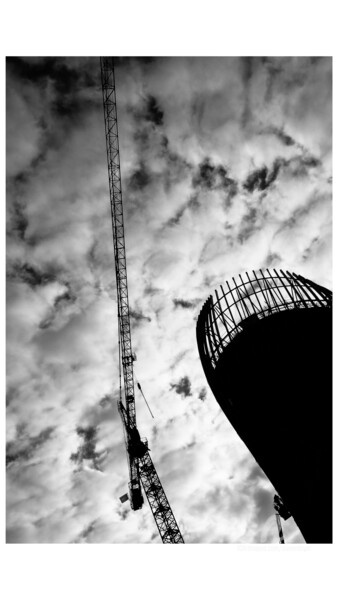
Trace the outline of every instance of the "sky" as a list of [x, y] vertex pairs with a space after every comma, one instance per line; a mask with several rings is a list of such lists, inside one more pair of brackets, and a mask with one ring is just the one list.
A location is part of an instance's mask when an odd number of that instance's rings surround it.
[[[331, 58], [125, 58], [116, 59], [116, 83], [132, 340], [137, 357], [135, 373], [153, 413], [153, 419], [136, 387], [137, 418], [140, 435], [148, 439], [150, 453], [186, 543], [278, 544], [278, 534], [273, 511], [274, 490], [226, 418], [209, 389], [199, 359], [196, 341], [196, 320], [203, 303], [216, 287], [238, 273], [266, 267], [289, 269], [332, 289], [331, 261], [332, 147]], [[127, 491], [128, 473], [122, 426], [116, 403], [119, 395], [116, 292], [99, 58], [23, 58], [7, 58], [7, 421], [7, 543], [162, 543], [148, 505], [136, 513], [118, 499]], [[283, 523], [286, 544], [305, 542], [292, 518]]]

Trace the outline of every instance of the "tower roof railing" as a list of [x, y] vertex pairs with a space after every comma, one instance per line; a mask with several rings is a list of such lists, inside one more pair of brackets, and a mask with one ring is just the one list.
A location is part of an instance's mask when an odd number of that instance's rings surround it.
[[299, 275], [286, 271], [273, 269], [273, 274], [267, 269], [239, 275], [230, 282], [226, 281], [225, 290], [221, 284], [220, 290], [215, 290], [215, 299], [211, 295], [202, 307], [197, 324], [197, 337], [201, 359], [215, 368], [218, 361], [225, 347], [242, 331], [256, 321], [264, 318], [274, 313], [289, 310], [319, 307], [328, 307], [332, 305], [332, 292], [324, 287], [317, 284]]

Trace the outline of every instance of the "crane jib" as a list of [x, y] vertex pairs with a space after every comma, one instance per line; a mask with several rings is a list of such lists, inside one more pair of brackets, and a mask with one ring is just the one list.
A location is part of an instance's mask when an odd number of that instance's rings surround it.
[[102, 57], [100, 60], [108, 171], [115, 267], [117, 294], [119, 334], [119, 342], [124, 384], [125, 403], [119, 402], [118, 407], [123, 422], [130, 478], [129, 487], [129, 497], [132, 509], [137, 510], [143, 506], [143, 499], [141, 489], [141, 481], [163, 543], [184, 543], [183, 539], [149, 453], [147, 441], [140, 438], [136, 423], [136, 416], [133, 365], [134, 355], [132, 350], [129, 305], [124, 228], [118, 130], [115, 83], [114, 64], [113, 58]]

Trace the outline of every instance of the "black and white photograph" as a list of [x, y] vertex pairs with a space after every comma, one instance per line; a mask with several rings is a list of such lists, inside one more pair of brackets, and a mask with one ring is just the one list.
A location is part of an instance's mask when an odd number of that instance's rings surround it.
[[7, 274], [6, 544], [248, 544], [271, 545], [332, 544], [332, 57], [137, 56], [118, 57], [6, 57]]

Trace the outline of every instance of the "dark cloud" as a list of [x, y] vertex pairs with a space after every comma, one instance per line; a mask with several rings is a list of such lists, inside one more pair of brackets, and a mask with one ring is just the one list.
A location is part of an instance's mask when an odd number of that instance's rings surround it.
[[321, 162], [318, 158], [307, 153], [306, 153], [301, 156], [291, 159], [287, 164], [291, 172], [294, 177], [307, 177], [309, 169], [313, 169], [320, 166]]
[[[81, 118], [82, 113], [91, 105], [97, 101], [98, 94], [94, 92], [98, 90], [99, 82], [98, 59], [87, 59], [83, 68], [79, 69], [79, 59], [75, 58], [53, 57], [42, 58], [34, 57], [15, 58], [7, 58], [7, 69], [16, 77], [29, 84], [42, 89], [47, 93], [48, 86], [52, 86], [54, 94], [51, 108], [56, 115], [63, 118], [71, 118], [73, 123]], [[83, 94], [83, 90], [90, 87], [93, 91], [92, 95]], [[39, 124], [47, 126], [47, 122], [42, 120]]]
[[200, 97], [196, 97], [192, 102], [191, 111], [194, 118], [199, 127], [201, 126], [202, 119], [205, 111], [205, 99], [202, 94], [202, 96]]
[[199, 393], [198, 398], [202, 401], [204, 402], [206, 398], [207, 394], [207, 392], [206, 388], [202, 388]]
[[194, 188], [205, 190], [221, 190], [226, 192], [226, 205], [229, 206], [229, 203], [236, 194], [238, 189], [238, 184], [233, 178], [229, 177], [227, 170], [225, 169], [223, 165], [213, 165], [208, 157], [199, 165], [197, 174], [193, 177], [192, 182]]
[[60, 59], [49, 57], [39, 58], [27, 57], [23, 58], [15, 57], [8, 57], [6, 60], [7, 68], [11, 69], [15, 75], [23, 81], [27, 80], [35, 83], [48, 78], [52, 76], [57, 64]]
[[18, 438], [8, 443], [6, 447], [6, 465], [8, 466], [16, 462], [30, 459], [41, 446], [50, 439], [55, 428], [53, 427], [48, 427], [43, 430], [36, 436], [29, 437], [21, 434], [26, 430], [23, 426], [18, 432], [19, 434]]
[[99, 402], [99, 405], [103, 408], [107, 407], [108, 405], [110, 408], [113, 398], [112, 400], [112, 396], [108, 394], [107, 394], [103, 396]]
[[54, 301], [54, 306], [57, 310], [65, 306], [73, 303], [76, 301], [76, 297], [71, 290], [69, 284], [68, 286], [68, 290], [61, 294], [57, 296], [56, 297]]
[[55, 281], [55, 277], [53, 273], [44, 272], [40, 269], [28, 263], [21, 264], [15, 264], [11, 266], [11, 269], [8, 274], [8, 278], [22, 281], [33, 287], [44, 285], [52, 281]]
[[236, 181], [230, 178], [226, 178], [224, 181], [224, 188], [226, 192], [225, 198], [225, 202], [226, 208], [230, 208], [232, 199], [236, 196], [238, 189], [238, 185]]
[[155, 287], [151, 284], [147, 284], [144, 289], [144, 294], [146, 295], [153, 296], [157, 294], [160, 290], [160, 289]]
[[169, 140], [167, 136], [163, 135], [162, 134], [160, 142], [163, 149], [168, 152], [168, 158], [173, 162], [177, 160], [177, 159], [181, 160], [181, 157], [180, 157], [174, 153], [170, 153], [169, 150]]
[[[60, 167], [66, 159], [65, 146], [71, 147], [76, 128], [82, 128], [91, 111], [91, 117], [102, 108], [102, 97], [99, 87], [99, 78], [98, 59], [59, 58], [26, 58], [7, 59], [7, 136], [6, 140], [7, 154], [7, 174], [14, 177], [8, 180], [8, 188], [11, 195], [11, 203], [21, 197], [25, 198], [37, 194], [35, 202], [39, 203], [41, 186], [39, 185], [29, 191], [26, 183], [33, 183], [33, 175], [42, 183], [45, 177], [48, 182], [53, 181], [57, 172], [61, 173]], [[77, 156], [83, 158], [84, 154], [77, 147], [67, 159], [73, 173], [73, 182], [77, 178], [75, 166]], [[58, 188], [63, 187], [63, 196], [67, 198], [65, 180], [61, 186], [62, 175], [58, 182]], [[53, 191], [47, 185], [42, 195], [46, 198], [49, 193], [54, 196]], [[54, 153], [62, 146], [64, 151], [59, 155]], [[92, 141], [86, 148], [92, 149]]]
[[98, 461], [100, 454], [96, 452], [97, 434], [97, 428], [93, 426], [89, 426], [85, 427], [78, 426], [76, 429], [78, 436], [83, 439], [83, 441], [78, 448], [76, 452], [71, 454], [70, 460], [81, 467], [84, 460], [91, 460], [93, 468], [97, 470], [101, 470], [99, 466]]
[[[130, 510], [127, 505], [122, 505], [118, 508], [117, 512], [121, 520], [121, 521], [125, 521], [127, 518], [130, 511]], [[156, 533], [155, 536], [153, 537], [156, 537]]]
[[308, 175], [308, 170], [320, 166], [321, 162], [320, 160], [303, 149], [301, 155], [295, 156], [287, 160], [283, 158], [279, 157], [275, 159], [270, 169], [266, 166], [256, 169], [249, 174], [243, 184], [244, 189], [251, 193], [255, 191], [265, 191], [274, 183], [282, 170], [291, 176], [296, 177], [304, 177]]
[[14, 526], [6, 529], [6, 543], [12, 544], [15, 543], [22, 543], [24, 539], [25, 541], [26, 531], [26, 527], [24, 526]]
[[244, 86], [244, 103], [242, 117], [241, 121], [244, 128], [250, 121], [251, 114], [250, 99], [250, 86], [251, 82], [254, 72], [254, 63], [255, 59], [252, 57], [242, 57], [240, 63], [241, 67]]
[[133, 134], [133, 138], [137, 145], [140, 152], [140, 154], [142, 150], [145, 151], [147, 150], [151, 137], [152, 133], [150, 128], [146, 125], [145, 127], [142, 123], [138, 122], [138, 120], [135, 116], [135, 120], [138, 124], [137, 128], [134, 130]]
[[267, 165], [255, 170], [248, 175], [243, 185], [243, 186], [247, 191], [252, 192], [256, 190], [261, 191], [265, 190], [275, 181], [277, 177], [282, 164], [281, 161], [275, 160], [272, 167], [269, 171]]
[[17, 199], [8, 207], [8, 212], [9, 222], [7, 226], [8, 236], [16, 236], [21, 239], [25, 239], [25, 234], [28, 224], [28, 220], [25, 214], [24, 208]]
[[[169, 150], [169, 141], [167, 136], [162, 133], [160, 127], [163, 123], [163, 110], [160, 108], [158, 100], [152, 95], [148, 95], [141, 103], [134, 104], [129, 107], [129, 111], [134, 123], [132, 136], [138, 150], [139, 160], [139, 165], [136, 172], [146, 170], [143, 156], [148, 156], [149, 151], [156, 149], [156, 155], [168, 154]], [[149, 163], [147, 167], [149, 171]]]
[[[76, 297], [71, 290], [69, 284], [65, 283], [68, 288], [65, 292], [55, 296], [52, 308], [51, 308], [46, 316], [40, 321], [39, 325], [39, 329], [45, 330], [53, 326], [57, 320], [58, 316], [64, 312], [68, 308], [76, 303]], [[54, 277], [51, 281], [55, 280]]]
[[277, 268], [277, 266], [281, 263], [281, 259], [282, 260], [280, 255], [276, 253], [269, 253], [267, 257], [264, 262], [265, 267], [268, 268], [271, 266]]
[[88, 542], [88, 539], [92, 533], [93, 533], [95, 528], [96, 520], [94, 520], [87, 526], [73, 542], [74, 543], [83, 543]]
[[151, 179], [151, 174], [144, 165], [140, 165], [132, 174], [127, 182], [127, 184], [132, 191], [143, 190], [150, 183]]
[[285, 146], [292, 146], [296, 144], [295, 140], [289, 135], [281, 128], [279, 128], [271, 126], [271, 127], [265, 129], [264, 133], [271, 133], [275, 135]]
[[6, 406], [9, 406], [13, 399], [15, 398], [16, 394], [16, 389], [15, 387], [11, 387], [9, 386], [6, 392]]
[[94, 433], [93, 441], [97, 442], [97, 439], [101, 430], [101, 426], [107, 423], [112, 423], [117, 416], [118, 415], [117, 402], [120, 398], [120, 393], [118, 389], [111, 394], [106, 394], [93, 405], [86, 408], [82, 415], [82, 421], [90, 425], [87, 425]]
[[313, 255], [317, 253], [321, 245], [322, 241], [318, 236], [315, 236], [311, 241], [304, 251], [302, 257], [303, 260], [306, 261], [310, 259]]
[[[52, 80], [57, 90], [65, 94], [74, 89], [84, 88], [97, 82], [99, 78], [99, 59], [90, 57], [8, 57], [6, 61], [7, 65], [16, 76], [23, 82], [28, 81], [38, 85], [43, 80]], [[78, 69], [81, 62], [82, 68]]]
[[183, 396], [187, 397], [192, 395], [191, 390], [191, 383], [188, 376], [185, 376], [180, 379], [178, 383], [177, 383], [170, 384], [171, 389], [174, 389], [178, 395], [185, 395]]
[[157, 101], [154, 96], [149, 96], [147, 100], [146, 117], [146, 119], [155, 124], [156, 125], [162, 125], [163, 121], [163, 117], [164, 113], [163, 112], [160, 108]]
[[243, 217], [239, 227], [238, 238], [239, 242], [242, 243], [248, 240], [251, 235], [255, 232], [258, 226], [257, 219], [259, 212], [258, 207], [249, 207], [248, 211]]
[[281, 76], [283, 72], [283, 67], [280, 59], [276, 60], [269, 57], [264, 57], [260, 60], [264, 66], [266, 70], [268, 75], [264, 99], [268, 104], [271, 100], [277, 86], [279, 81], [281, 80]]
[[40, 321], [39, 325], [39, 329], [44, 330], [45, 330], [51, 327], [54, 321], [54, 315], [51, 314]]
[[188, 204], [186, 204], [178, 210], [174, 216], [168, 220], [165, 226], [171, 227], [179, 224], [179, 223], [185, 212], [187, 208]]
[[219, 177], [219, 181], [218, 185], [219, 189], [223, 189], [227, 192], [227, 196], [230, 200], [235, 196], [237, 192], [238, 186], [237, 182], [235, 180], [228, 176], [226, 169], [220, 165], [217, 169], [217, 174]]
[[302, 162], [305, 167], [314, 168], [320, 166], [321, 162], [317, 157], [309, 155], [306, 155], [302, 160]]
[[240, 62], [241, 67], [242, 69], [242, 73], [243, 79], [246, 84], [249, 82], [252, 77], [254, 70], [254, 66], [255, 58], [253, 57], [241, 57]]
[[169, 147], [163, 144], [163, 150], [162, 155], [166, 162], [166, 167], [163, 174], [164, 179], [163, 181], [165, 190], [168, 191], [170, 190], [172, 186], [181, 181], [185, 180], [193, 169], [193, 166], [187, 161], [185, 157], [177, 153], [171, 151]]
[[209, 158], [206, 158], [199, 166], [198, 174], [193, 178], [193, 184], [195, 187], [199, 186], [203, 188], [210, 189], [215, 187], [217, 171], [215, 167], [211, 164]]
[[182, 299], [178, 299], [174, 298], [173, 301], [173, 303], [175, 307], [176, 308], [180, 307], [186, 309], [194, 308], [196, 305], [198, 301], [187, 301]]
[[143, 314], [141, 311], [130, 309], [130, 316], [133, 322], [133, 326], [137, 326], [138, 323], [142, 321], [144, 321], [151, 322], [151, 318]]

